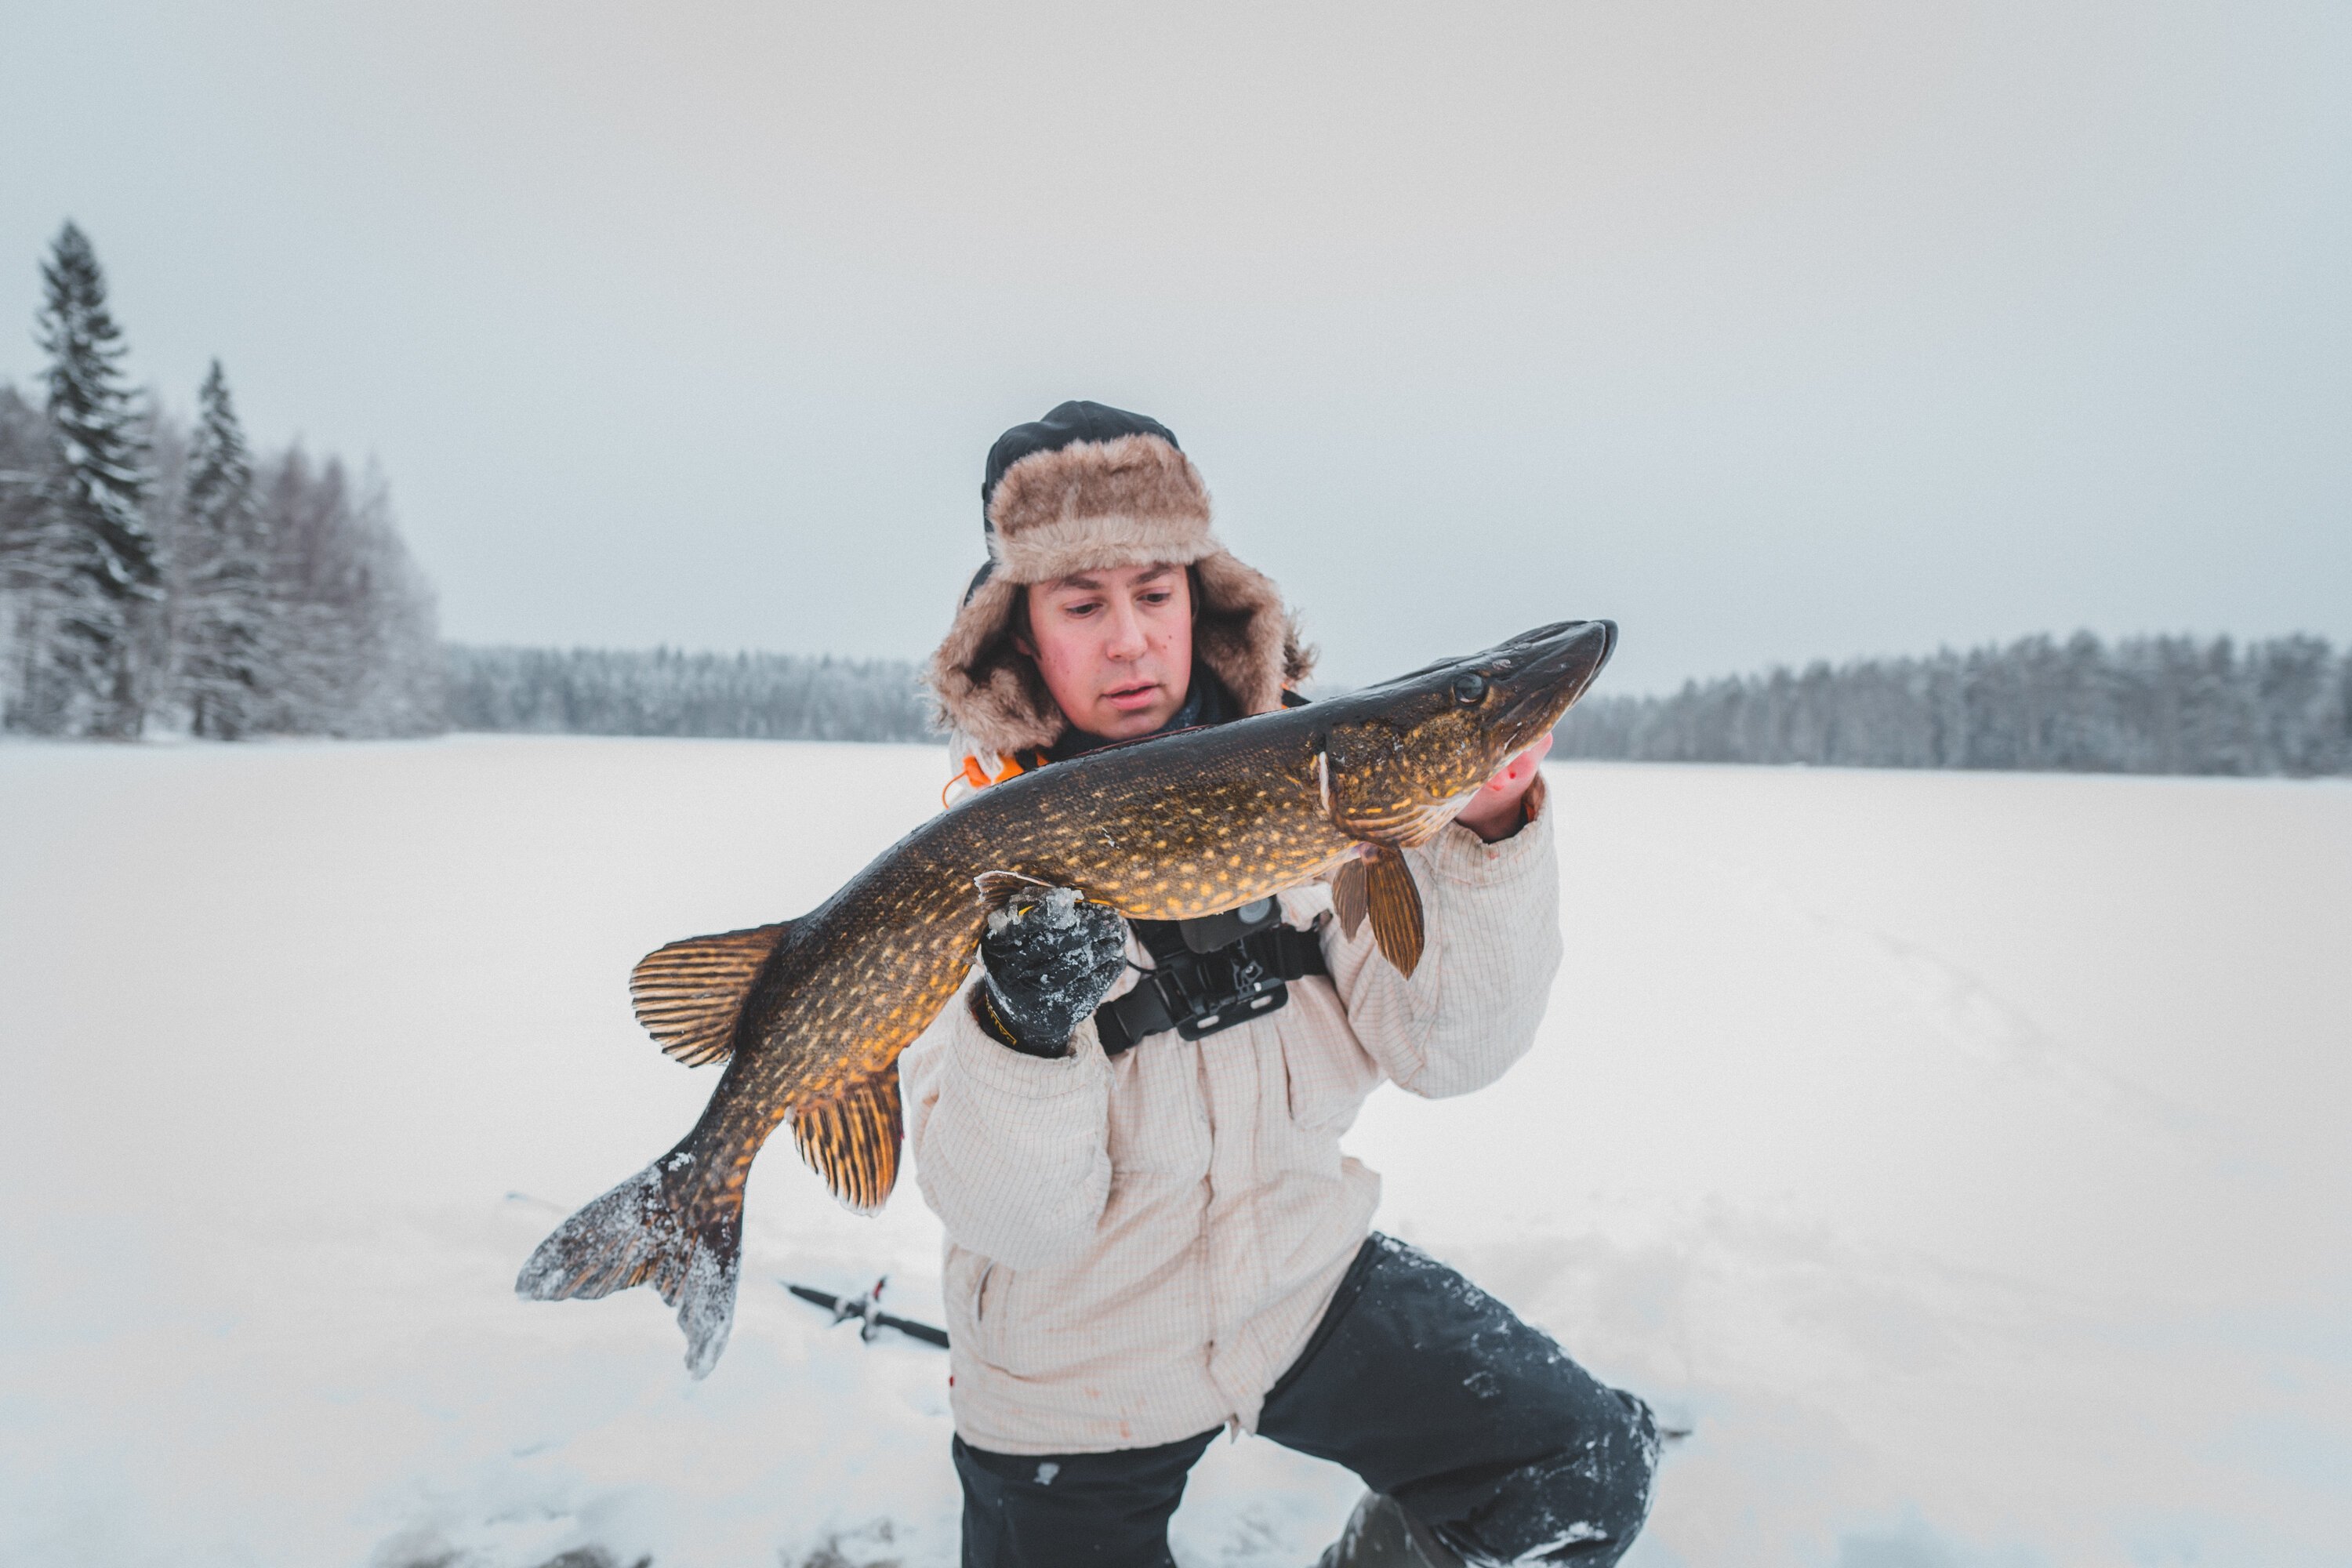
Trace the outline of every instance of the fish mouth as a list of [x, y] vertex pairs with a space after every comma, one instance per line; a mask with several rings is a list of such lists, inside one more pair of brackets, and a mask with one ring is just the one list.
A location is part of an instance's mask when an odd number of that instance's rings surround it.
[[1554, 726], [1594, 682], [1612, 654], [1620, 637], [1615, 622], [1604, 619], [1559, 622], [1528, 632], [1491, 651], [1488, 677], [1503, 689], [1504, 700], [1492, 721], [1515, 747], [1531, 742]]

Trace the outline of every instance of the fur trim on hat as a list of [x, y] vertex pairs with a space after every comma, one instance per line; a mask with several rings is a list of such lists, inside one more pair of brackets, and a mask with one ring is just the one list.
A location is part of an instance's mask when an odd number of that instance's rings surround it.
[[[938, 720], [975, 754], [993, 752], [999, 758], [1054, 744], [1068, 726], [1032, 658], [1014, 647], [1011, 618], [1024, 584], [992, 576], [972, 592], [922, 674], [939, 705]], [[1220, 550], [1189, 563], [1201, 593], [1192, 620], [1192, 658], [1213, 671], [1245, 712], [1270, 712], [1282, 707], [1282, 689], [1302, 682], [1315, 668], [1315, 650], [1298, 638], [1298, 621], [1285, 608], [1273, 579]]]
[[1192, 462], [1172, 445], [1151, 435], [1130, 435], [1099, 442], [1079, 442], [1024, 457], [1007, 468], [989, 498], [987, 518], [996, 575], [1017, 584], [1045, 582], [1087, 571], [1154, 563], [1188, 565], [1219, 548], [1211, 533], [1209, 495]]
[[978, 584], [959, 610], [949, 633], [924, 670], [924, 679], [934, 694], [940, 725], [967, 738], [977, 749], [1003, 755], [1051, 744], [1066, 726], [1034, 662], [1012, 643], [1010, 620], [1024, 586], [992, 574]]
[[[1010, 622], [1024, 585], [992, 574], [973, 590], [925, 671], [941, 723], [981, 751], [1004, 756], [1053, 744], [1068, 726], [1032, 659], [1013, 647]], [[1199, 587], [1192, 637], [1195, 659], [1213, 673], [1247, 713], [1278, 710], [1284, 687], [1303, 679], [1312, 671], [1313, 651], [1300, 641], [1296, 623], [1272, 581], [1219, 548], [1190, 563]]]
[[1068, 726], [1032, 659], [1013, 646], [1013, 613], [1025, 586], [1091, 571], [1156, 563], [1190, 567], [1197, 587], [1192, 650], [1248, 713], [1276, 710], [1285, 685], [1305, 679], [1313, 660], [1272, 581], [1232, 557], [1212, 532], [1209, 494], [1191, 461], [1171, 442], [1146, 433], [1033, 452], [1008, 466], [987, 498], [991, 570], [971, 590], [925, 672], [941, 723], [980, 751], [1004, 756], [1053, 744]]
[[1192, 564], [1200, 599], [1192, 629], [1195, 658], [1214, 673], [1245, 711], [1252, 714], [1279, 710], [1284, 688], [1305, 679], [1311, 670], [1314, 653], [1300, 641], [1297, 626], [1273, 581], [1221, 549]]

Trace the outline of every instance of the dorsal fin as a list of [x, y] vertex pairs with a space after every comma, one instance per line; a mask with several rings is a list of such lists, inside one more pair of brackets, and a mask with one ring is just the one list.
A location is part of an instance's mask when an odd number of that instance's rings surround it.
[[635, 1016], [667, 1054], [689, 1067], [721, 1060], [730, 1053], [732, 1034], [748, 989], [793, 922], [782, 922], [671, 942], [642, 959], [631, 973], [630, 988]]
[[896, 1059], [876, 1073], [850, 1080], [828, 1098], [794, 1106], [792, 1115], [793, 1135], [803, 1158], [825, 1179], [835, 1194], [846, 1205], [866, 1215], [879, 1212], [895, 1185], [901, 1149], [902, 1116]]

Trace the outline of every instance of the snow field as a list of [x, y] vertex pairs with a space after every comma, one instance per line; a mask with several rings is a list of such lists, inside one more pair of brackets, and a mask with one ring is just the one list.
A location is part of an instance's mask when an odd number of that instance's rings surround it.
[[[783, 1145], [755, 1173], [734, 1340], [707, 1383], [685, 1378], [680, 1336], [649, 1292], [556, 1306], [514, 1300], [513, 1272], [553, 1223], [676, 1141], [716, 1080], [664, 1060], [628, 1016], [626, 969], [659, 942], [797, 913], [938, 805], [932, 749], [499, 737], [373, 745], [0, 746], [0, 1136], [16, 1173], [0, 1215], [0, 1563], [451, 1564], [529, 1568], [586, 1544], [666, 1565], [800, 1563], [834, 1535], [849, 1562], [953, 1563], [956, 1508], [940, 1352], [831, 1328], [774, 1279], [857, 1289], [887, 1269], [898, 1310], [935, 1319], [937, 1229], [908, 1181], [878, 1221], [842, 1212]], [[2342, 1136], [2352, 1065], [2352, 786], [2304, 784], [1591, 765], [1555, 767], [1569, 957], [1537, 1050], [1494, 1090], [1441, 1105], [1376, 1095], [1349, 1144], [1388, 1179], [1382, 1226], [1451, 1260], [1696, 1435], [1672, 1452], [1636, 1565], [2340, 1564], [2352, 1532], [2352, 1188]], [[1187, 1564], [1309, 1562], [1358, 1489], [1334, 1469], [1248, 1440], [1212, 1450], [1175, 1525]]]

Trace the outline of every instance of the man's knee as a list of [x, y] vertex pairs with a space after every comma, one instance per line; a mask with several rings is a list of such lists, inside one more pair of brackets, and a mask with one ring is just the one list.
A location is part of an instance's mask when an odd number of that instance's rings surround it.
[[1499, 1479], [1488, 1497], [1460, 1519], [1425, 1519], [1437, 1534], [1470, 1561], [1535, 1562], [1605, 1568], [1620, 1560], [1642, 1528], [1648, 1514], [1658, 1456], [1656, 1427], [1648, 1405], [1633, 1395], [1609, 1389], [1614, 1418], [1595, 1422], [1588, 1410], [1574, 1441]]

